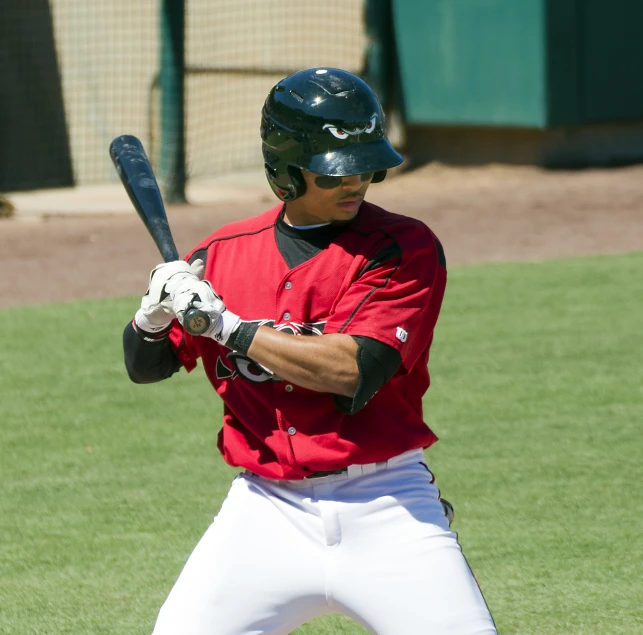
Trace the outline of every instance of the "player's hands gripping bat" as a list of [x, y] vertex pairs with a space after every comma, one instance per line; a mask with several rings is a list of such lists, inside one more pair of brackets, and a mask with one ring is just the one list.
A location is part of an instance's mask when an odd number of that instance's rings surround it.
[[[141, 307], [135, 314], [136, 327], [147, 333], [157, 334], [165, 332], [171, 324], [173, 318], [177, 317], [183, 323], [184, 313], [178, 314], [174, 307], [174, 299], [176, 290], [183, 281], [187, 281], [194, 285], [202, 280], [204, 268], [204, 262], [199, 259], [189, 264], [182, 260], [178, 260], [164, 263], [157, 266], [151, 271], [148, 288], [141, 300]], [[194, 293], [184, 299], [184, 312], [192, 307], [191, 304], [194, 299]]]
[[[180, 260], [170, 229], [159, 187], [147, 156], [139, 139], [131, 135], [122, 135], [113, 140], [109, 148], [109, 153], [122, 183], [139, 216], [153, 239], [165, 262], [170, 262]], [[193, 335], [201, 335], [210, 329], [210, 319], [207, 313], [195, 308], [188, 308], [184, 313], [183, 326], [187, 332]]]

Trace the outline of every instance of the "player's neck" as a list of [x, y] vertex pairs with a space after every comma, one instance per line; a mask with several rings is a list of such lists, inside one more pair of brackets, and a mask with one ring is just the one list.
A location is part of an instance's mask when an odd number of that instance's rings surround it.
[[297, 228], [301, 228], [311, 226], [317, 226], [329, 223], [330, 221], [326, 219], [317, 217], [307, 213], [304, 209], [299, 206], [290, 203], [285, 205], [283, 216], [284, 223]]

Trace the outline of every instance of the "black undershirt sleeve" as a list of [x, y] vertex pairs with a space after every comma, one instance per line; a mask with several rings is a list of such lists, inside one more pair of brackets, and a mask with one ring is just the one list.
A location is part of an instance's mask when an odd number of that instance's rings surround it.
[[359, 371], [359, 380], [356, 392], [353, 398], [333, 394], [335, 405], [346, 414], [353, 414], [362, 409], [383, 385], [390, 380], [401, 365], [401, 358], [399, 352], [392, 347], [377, 340], [363, 336], [352, 336], [359, 346], [357, 353], [357, 363]]
[[130, 378], [134, 383], [141, 384], [154, 383], [170, 377], [181, 369], [181, 364], [175, 354], [167, 337], [151, 342], [143, 339], [131, 322], [125, 328], [123, 335], [123, 344], [125, 365]]

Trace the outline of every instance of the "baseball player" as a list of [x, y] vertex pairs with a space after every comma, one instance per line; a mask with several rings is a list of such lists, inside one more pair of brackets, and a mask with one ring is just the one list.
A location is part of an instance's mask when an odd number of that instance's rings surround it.
[[[366, 191], [403, 160], [386, 139], [382, 108], [372, 90], [360, 78], [339, 69], [317, 68], [294, 73], [272, 88], [262, 109], [261, 132], [267, 180], [281, 203], [261, 215], [225, 226], [204, 240], [184, 260], [156, 266], [136, 317], [124, 332], [125, 361], [131, 380], [143, 384], [167, 379], [182, 367], [191, 372], [199, 360], [225, 407], [218, 447], [227, 464], [241, 468], [216, 518], [194, 550], [159, 613], [153, 635], [215, 635], [286, 634], [314, 617], [331, 612], [343, 613], [378, 635], [488, 635], [496, 632], [492, 618], [457, 541], [423, 451], [438, 439], [423, 420], [422, 398], [429, 386], [428, 358], [447, 280], [443, 248], [434, 233], [420, 221], [386, 211], [364, 200]], [[208, 313], [212, 325], [203, 336], [190, 336], [181, 328], [185, 312], [194, 306]]]

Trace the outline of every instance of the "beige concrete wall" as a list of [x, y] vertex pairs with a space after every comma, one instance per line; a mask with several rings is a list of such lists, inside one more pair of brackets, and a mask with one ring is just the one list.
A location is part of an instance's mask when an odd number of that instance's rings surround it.
[[[158, 1], [154, 0], [51, 0], [55, 36], [76, 181], [80, 184], [116, 181], [116, 176], [107, 152], [110, 141], [119, 134], [134, 134], [141, 138], [150, 155], [155, 155], [160, 143], [158, 124], [158, 90], [149, 92], [159, 61]], [[193, 67], [222, 67], [294, 70], [314, 66], [335, 66], [358, 72], [362, 67], [365, 42], [362, 0], [191, 0], [186, 3], [186, 65]], [[284, 73], [265, 76], [206, 74], [189, 74], [186, 82], [188, 173], [193, 178], [207, 178], [228, 170], [261, 165], [259, 122], [261, 106], [270, 88]]]
[[137, 0], [111, 0], [104, 2], [93, 0], [51, 0], [54, 28], [76, 182], [80, 184], [116, 180], [116, 175], [108, 155], [109, 142], [119, 134], [136, 134], [145, 142], [147, 135], [147, 102], [148, 88], [158, 64], [158, 37], [156, 3]]

